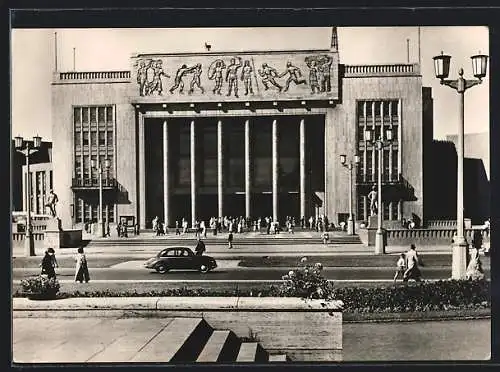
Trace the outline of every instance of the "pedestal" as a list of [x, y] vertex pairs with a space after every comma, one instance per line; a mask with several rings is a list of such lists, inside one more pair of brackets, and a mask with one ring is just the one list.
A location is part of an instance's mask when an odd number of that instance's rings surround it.
[[46, 224], [46, 228], [44, 234], [44, 246], [47, 250], [47, 248], [53, 248], [57, 252], [61, 246], [62, 233], [61, 224], [61, 219], [57, 218], [52, 218], [47, 220]]
[[373, 215], [375, 216], [369, 216], [368, 219], [368, 228], [375, 228], [375, 230], [378, 226], [377, 215]]
[[458, 280], [465, 279], [466, 270], [467, 264], [467, 252], [468, 246], [467, 242], [462, 241], [460, 242], [454, 242], [452, 246], [452, 279]]

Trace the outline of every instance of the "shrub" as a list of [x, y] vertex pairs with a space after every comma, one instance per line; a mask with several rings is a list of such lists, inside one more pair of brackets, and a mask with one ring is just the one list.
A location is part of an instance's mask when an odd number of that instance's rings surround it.
[[59, 291], [60, 285], [56, 278], [52, 278], [48, 279], [47, 277], [42, 275], [34, 276], [21, 280], [21, 283], [24, 293], [28, 295], [35, 295], [51, 297], [55, 297]]
[[289, 271], [290, 272], [282, 277], [284, 281], [279, 290], [279, 295], [286, 297], [298, 297], [310, 299], [317, 299], [334, 300], [334, 292], [333, 283], [324, 278], [321, 272], [323, 268], [321, 263], [309, 264], [307, 258], [303, 257], [300, 261], [297, 269]]

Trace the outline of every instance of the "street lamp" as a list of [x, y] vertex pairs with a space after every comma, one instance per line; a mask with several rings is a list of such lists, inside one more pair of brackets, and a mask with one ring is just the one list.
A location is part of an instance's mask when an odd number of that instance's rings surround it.
[[100, 237], [104, 237], [106, 229], [105, 230], [104, 221], [102, 217], [103, 215], [103, 186], [102, 173], [105, 171], [107, 174], [111, 165], [110, 159], [105, 159], [103, 164], [93, 159], [91, 161], [91, 165], [93, 169], [97, 170], [99, 177], [99, 203], [98, 234]]
[[33, 137], [33, 143], [24, 140], [23, 137], [17, 136], [15, 138], [15, 149], [24, 155], [26, 159], [26, 211], [27, 211], [26, 218], [26, 229], [24, 247], [26, 256], [35, 256], [34, 242], [33, 239], [31, 221], [31, 197], [30, 172], [30, 163], [29, 159], [30, 155], [38, 151], [41, 146], [41, 139], [38, 135]]
[[466, 251], [468, 246], [464, 236], [464, 218], [463, 195], [463, 172], [464, 150], [464, 92], [470, 88], [481, 83], [486, 74], [488, 56], [481, 54], [475, 55], [471, 57], [472, 62], [473, 74], [478, 80], [468, 80], [463, 78], [464, 71], [461, 67], [459, 70], [459, 78], [455, 80], [446, 79], [449, 74], [451, 56], [445, 55], [441, 51], [441, 55], [433, 57], [436, 77], [440, 79], [440, 83], [456, 90], [459, 94], [459, 112], [460, 118], [459, 122], [457, 146], [457, 233], [453, 242], [452, 259], [452, 279], [464, 279], [466, 270]]
[[375, 240], [375, 254], [385, 254], [385, 246], [383, 230], [383, 224], [382, 191], [382, 163], [383, 149], [392, 144], [393, 134], [391, 129], [386, 129], [385, 134], [385, 140], [382, 136], [382, 131], [380, 134], [380, 138], [374, 140], [374, 134], [372, 130], [367, 129], [365, 132], [365, 141], [375, 146], [378, 152], [378, 172], [377, 211], [377, 228]]
[[349, 215], [347, 223], [347, 231], [349, 235], [354, 235], [355, 231], [353, 218], [352, 195], [352, 170], [356, 165], [360, 163], [360, 157], [357, 155], [354, 156], [354, 161], [347, 162], [346, 155], [342, 154], [340, 157], [341, 164], [349, 170]]

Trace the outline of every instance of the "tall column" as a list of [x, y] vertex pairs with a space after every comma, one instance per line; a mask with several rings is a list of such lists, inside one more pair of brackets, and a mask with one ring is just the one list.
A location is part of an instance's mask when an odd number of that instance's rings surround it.
[[146, 198], [145, 191], [146, 193], [145, 180], [146, 172], [145, 165], [145, 136], [144, 119], [142, 114], [139, 114], [139, 223], [141, 230], [146, 228]]
[[191, 223], [194, 227], [197, 218], [196, 213], [196, 175], [195, 171], [196, 171], [195, 163], [196, 159], [195, 160], [196, 145], [195, 126], [195, 122], [196, 121], [192, 120], [190, 126], [190, 151], [191, 185]]
[[247, 119], [245, 122], [245, 213], [247, 218], [251, 217], [251, 198], [250, 189], [251, 185], [250, 172], [250, 121]]
[[300, 171], [300, 218], [305, 217], [306, 211], [306, 177], [305, 144], [305, 120], [301, 118], [299, 132], [300, 140], [299, 138], [300, 144], [299, 153], [300, 161], [299, 159], [300, 168], [299, 173]]
[[168, 125], [166, 119], [163, 123], [163, 185], [164, 213], [164, 222], [166, 227], [170, 226], [169, 225], [169, 165], [169, 159], [168, 136]]
[[223, 171], [223, 142], [222, 133], [223, 125], [220, 119], [217, 124], [217, 174], [218, 174], [217, 178], [218, 186], [217, 190], [218, 196], [218, 217], [223, 217], [223, 184], [224, 186], [223, 179], [224, 176]]
[[273, 120], [272, 125], [272, 193], [273, 217], [273, 221], [277, 221], [278, 217], [278, 183], [278, 133], [277, 120]]

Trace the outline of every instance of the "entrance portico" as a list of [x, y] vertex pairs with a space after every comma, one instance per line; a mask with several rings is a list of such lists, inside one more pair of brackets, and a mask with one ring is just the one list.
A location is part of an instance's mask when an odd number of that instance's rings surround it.
[[266, 216], [283, 221], [287, 215], [298, 219], [314, 214], [315, 207], [312, 196], [315, 191], [324, 192], [324, 115], [316, 114], [295, 115], [291, 114], [271, 115], [262, 113], [244, 116], [229, 112], [224, 114], [187, 116], [180, 112], [176, 114], [147, 110], [139, 113], [138, 138], [149, 145], [142, 147], [144, 153], [139, 155], [139, 179], [143, 186], [139, 206], [139, 219], [141, 228], [149, 227], [152, 219], [157, 216], [171, 226], [184, 218], [192, 225], [197, 219], [208, 221], [211, 217], [232, 216], [254, 218]]

